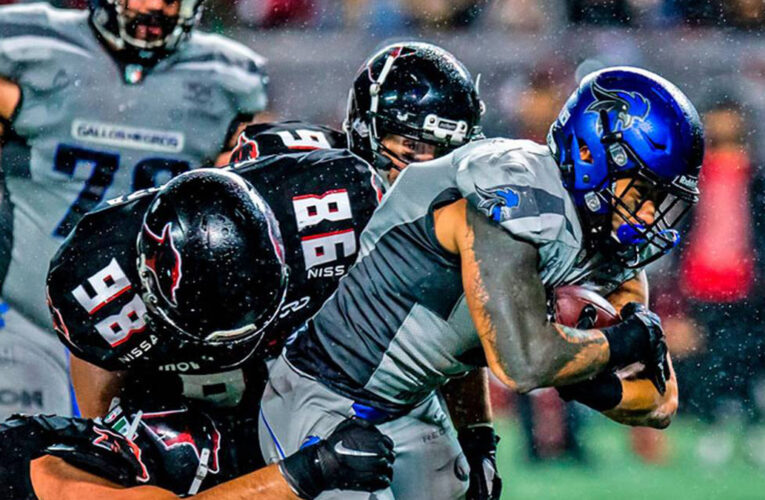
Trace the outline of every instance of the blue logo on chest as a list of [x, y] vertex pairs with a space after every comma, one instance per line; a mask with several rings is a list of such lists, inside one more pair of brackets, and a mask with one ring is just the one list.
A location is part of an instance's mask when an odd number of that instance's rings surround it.
[[519, 194], [515, 190], [509, 186], [499, 186], [492, 188], [486, 189], [476, 186], [476, 191], [481, 201], [478, 203], [478, 209], [497, 222], [501, 222], [510, 218], [513, 209], [519, 206], [520, 202]]

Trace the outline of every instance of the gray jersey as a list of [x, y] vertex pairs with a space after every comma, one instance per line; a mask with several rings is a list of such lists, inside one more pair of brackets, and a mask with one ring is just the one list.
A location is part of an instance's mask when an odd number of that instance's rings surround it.
[[[416, 404], [448, 379], [473, 369], [482, 349], [465, 304], [458, 256], [447, 253], [439, 244], [434, 233], [433, 212], [438, 207], [463, 197], [514, 237], [529, 242], [539, 248], [539, 273], [545, 286], [550, 287], [584, 281], [604, 267], [582, 263], [582, 231], [574, 204], [561, 182], [559, 170], [547, 147], [528, 141], [494, 139], [475, 142], [437, 160], [407, 167], [362, 234], [359, 258], [338, 289], [309, 324], [286, 349], [287, 359], [293, 366], [359, 402], [394, 411]], [[622, 282], [635, 274], [620, 268], [613, 280]], [[603, 283], [600, 290], [605, 292], [610, 285]]]
[[102, 201], [140, 189], [160, 184], [190, 167], [212, 162], [222, 150], [231, 125], [238, 117], [251, 116], [266, 106], [262, 59], [245, 47], [223, 37], [196, 32], [174, 53], [161, 61], [136, 85], [125, 84], [124, 72], [141, 71], [140, 67], [119, 65], [98, 39], [88, 21], [88, 11], [57, 10], [44, 3], [0, 8], [0, 75], [17, 83], [22, 89], [22, 100], [13, 121], [13, 131], [25, 141], [29, 149], [29, 160], [12, 165], [9, 158], [5, 158], [6, 183], [13, 203], [13, 249], [9, 273], [3, 287], [3, 296], [12, 306], [43, 327], [50, 323], [44, 288], [46, 267], [55, 250], [81, 216]]

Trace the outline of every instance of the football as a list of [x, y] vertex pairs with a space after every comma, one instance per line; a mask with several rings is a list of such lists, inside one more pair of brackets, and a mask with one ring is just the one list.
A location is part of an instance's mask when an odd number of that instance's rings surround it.
[[593, 327], [598, 328], [607, 327], [619, 322], [620, 318], [618, 313], [612, 305], [603, 297], [591, 289], [582, 286], [572, 285], [555, 288], [554, 301], [555, 322], [568, 326], [575, 327], [579, 318], [583, 308], [589, 304], [595, 307], [596, 313], [596, 319]]

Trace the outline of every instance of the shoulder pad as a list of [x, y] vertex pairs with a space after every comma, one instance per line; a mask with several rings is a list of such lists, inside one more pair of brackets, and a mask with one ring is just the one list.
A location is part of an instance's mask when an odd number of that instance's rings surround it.
[[144, 321], [145, 306], [140, 295], [140, 283], [135, 264], [135, 240], [142, 221], [144, 210], [152, 198], [148, 196], [92, 212], [80, 220], [52, 259], [47, 278], [48, 305], [53, 318], [54, 327], [60, 338], [76, 356], [106, 369], [124, 369], [156, 344]]
[[0, 64], [0, 74], [13, 78], [17, 77], [14, 64], [19, 62], [44, 60], [52, 57], [56, 50], [74, 52], [89, 58], [92, 57], [86, 45], [71, 24], [83, 24], [87, 16], [87, 11], [56, 9], [46, 3], [35, 3], [35, 4], [7, 6], [0, 8]]
[[81, 17], [80, 11], [58, 9], [45, 2], [23, 4], [3, 6], [0, 10], [0, 22], [28, 28], [33, 26], [42, 27], [55, 25], [58, 18], [77, 17]]
[[267, 91], [268, 79], [264, 67], [266, 63], [265, 59], [240, 43], [220, 35], [206, 33], [195, 30], [188, 42], [182, 45], [180, 50], [181, 54], [175, 64], [176, 69], [204, 70], [212, 73], [220, 85], [230, 93], [235, 101], [240, 113], [252, 115], [265, 109], [267, 105]]
[[514, 236], [539, 246], [566, 237], [571, 241], [576, 239], [575, 230], [569, 218], [573, 215], [567, 193], [562, 185], [557, 167], [547, 149], [533, 142], [499, 139], [488, 139], [470, 144], [454, 152], [453, 161], [457, 167], [456, 180], [460, 192], [474, 208], [502, 226], [507, 231]]
[[240, 135], [231, 156], [232, 163], [255, 159], [261, 156], [309, 151], [318, 149], [341, 148], [346, 148], [346, 139], [345, 134], [329, 127], [296, 121], [250, 124]]

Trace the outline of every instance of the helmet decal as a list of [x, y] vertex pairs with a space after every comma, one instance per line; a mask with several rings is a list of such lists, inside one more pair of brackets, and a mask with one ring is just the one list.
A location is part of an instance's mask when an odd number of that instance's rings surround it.
[[[94, 426], [93, 430], [98, 436], [92, 441], [92, 445], [100, 447], [113, 452], [121, 447], [119, 438], [123, 436], [109, 429], [100, 429]], [[130, 436], [125, 436], [127, 439], [128, 451], [133, 454], [141, 469], [140, 475], [136, 476], [137, 481], [144, 483], [149, 482], [150, 476], [146, 466], [141, 458], [142, 450], [132, 441]]]
[[[588, 106], [585, 111], [598, 114], [602, 111], [609, 112], [617, 112], [616, 126], [621, 122], [622, 130], [631, 127], [635, 120], [642, 121], [647, 117], [650, 111], [650, 102], [641, 94], [637, 92], [629, 92], [618, 89], [606, 89], [602, 87], [595, 81], [591, 87], [595, 101]], [[600, 127], [604, 126], [601, 122]]]
[[[166, 450], [178, 447], [189, 446], [201, 463], [203, 460], [203, 451], [210, 450], [208, 472], [214, 474], [219, 473], [219, 455], [221, 440], [221, 436], [213, 420], [208, 415], [201, 413], [202, 418], [189, 419], [188, 410], [184, 409], [147, 413], [143, 413], [141, 423], [148, 432], [155, 437]], [[210, 426], [209, 432], [200, 432], [200, 429], [193, 429], [192, 425], [201, 427], [202, 430]], [[198, 437], [203, 437], [211, 441], [208, 443], [198, 443]], [[158, 424], [153, 424], [153, 419], [159, 419]]]
[[246, 132], [242, 132], [238, 138], [237, 143], [231, 154], [230, 159], [231, 163], [237, 163], [249, 160], [257, 159], [260, 155], [258, 144], [256, 140], [252, 139], [246, 135]]
[[[587, 75], [566, 102], [548, 134], [548, 145], [560, 168], [563, 183], [580, 213], [588, 236], [587, 244], [591, 251], [605, 250], [614, 254], [628, 267], [641, 267], [676, 247], [680, 238], [679, 223], [698, 199], [698, 176], [703, 157], [703, 128], [699, 116], [690, 100], [672, 83], [647, 70], [630, 67], [611, 67]], [[620, 198], [632, 188], [642, 189], [653, 197], [655, 211], [651, 221], [640, 220], [638, 206], [627, 206]], [[614, 188], [618, 179], [630, 180], [618, 193]], [[584, 146], [590, 151], [586, 159], [581, 154]]]
[[[146, 240], [148, 249], [144, 264], [147, 269], [150, 270], [154, 278], [158, 285], [159, 290], [165, 300], [174, 306], [178, 305], [176, 294], [179, 287], [182, 276], [182, 258], [173, 241], [171, 230], [171, 224], [169, 221], [162, 229], [161, 235], [156, 235], [145, 223], [143, 226], [143, 232], [150, 238]], [[167, 266], [168, 272], [162, 273], [158, 268], [159, 264], [158, 260], [166, 256], [171, 256], [174, 260], [171, 266]], [[164, 246], [165, 251], [160, 253]], [[166, 251], [169, 247], [170, 252]]]

